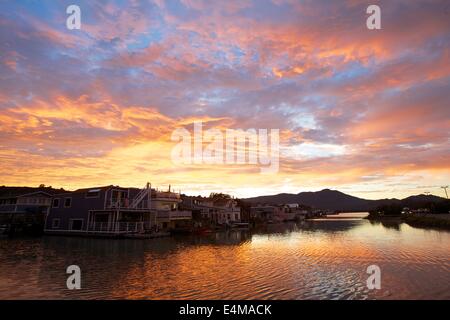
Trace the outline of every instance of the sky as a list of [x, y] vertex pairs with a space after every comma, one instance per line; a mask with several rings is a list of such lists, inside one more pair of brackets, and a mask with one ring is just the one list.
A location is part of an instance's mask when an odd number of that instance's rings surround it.
[[[48, 185], [70, 189], [113, 184], [117, 185], [143, 187], [147, 181], [160, 188], [172, 188], [191, 195], [224, 192], [240, 197], [289, 192], [314, 191], [330, 188], [368, 199], [403, 197], [424, 192], [444, 196], [441, 186], [450, 184], [450, 2], [435, 0], [366, 1], [362, 0], [266, 0], [212, 1], [208, 0], [102, 1], [9, 1], [0, 1], [0, 185]], [[261, 174], [259, 165], [190, 164], [182, 165], [172, 162], [171, 153], [177, 143], [170, 138], [179, 127], [192, 132], [194, 121], [201, 121], [206, 128], [225, 129], [278, 129], [280, 138], [279, 171], [272, 174]], [[368, 30], [366, 9], [371, 3], [381, 7], [381, 30]], [[68, 30], [66, 8], [73, 3], [81, 9], [81, 30]]]

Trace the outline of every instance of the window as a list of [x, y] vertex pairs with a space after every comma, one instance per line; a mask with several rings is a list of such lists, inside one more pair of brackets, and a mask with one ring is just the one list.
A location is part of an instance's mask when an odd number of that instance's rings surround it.
[[64, 205], [65, 208], [67, 208], [71, 207], [71, 204], [72, 198], [65, 198]]
[[109, 220], [109, 214], [95, 214], [95, 222], [98, 223], [107, 223]]
[[55, 208], [59, 208], [59, 200], [60, 200], [59, 198], [55, 198], [54, 200], [53, 198], [53, 203], [52, 207]]
[[86, 194], [86, 198], [98, 198], [100, 195], [100, 191], [102, 190], [98, 189], [93, 189], [89, 190]]
[[55, 229], [60, 227], [60, 219], [58, 218], [56, 218], [52, 220], [52, 228], [54, 228]]
[[82, 230], [83, 223], [83, 219], [72, 219], [70, 223], [70, 230]]
[[237, 213], [235, 215], [235, 220], [239, 220], [239, 217]]

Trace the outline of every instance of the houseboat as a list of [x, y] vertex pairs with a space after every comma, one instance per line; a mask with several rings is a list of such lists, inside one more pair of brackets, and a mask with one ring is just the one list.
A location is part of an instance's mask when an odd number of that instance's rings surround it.
[[178, 207], [181, 202], [180, 194], [169, 191], [162, 191], [152, 188], [149, 182], [143, 189], [114, 186], [108, 186], [80, 189], [74, 191], [57, 194], [52, 197], [52, 203], [47, 217], [44, 232], [48, 234], [60, 234], [126, 237], [130, 236], [137, 237], [153, 237], [159, 235], [167, 235], [171, 230], [190, 223], [192, 218], [192, 212], [184, 210], [179, 210]]
[[250, 208], [250, 216], [253, 220], [266, 223], [277, 223], [281, 222], [290, 221], [302, 220], [308, 215], [308, 211], [304, 210], [297, 204], [285, 204], [279, 205], [263, 204], [259, 204]]
[[205, 197], [194, 197], [184, 196], [183, 199], [182, 206], [192, 212], [195, 219], [198, 223], [200, 221], [210, 225], [211, 227], [226, 226], [241, 222], [241, 209], [238, 205], [236, 200], [231, 198], [227, 199], [216, 199]]
[[28, 187], [0, 187], [0, 235], [12, 235], [17, 233], [21, 233], [35, 235], [41, 234], [44, 226], [45, 220], [50, 208], [52, 195], [57, 190], [45, 187], [34, 188]]

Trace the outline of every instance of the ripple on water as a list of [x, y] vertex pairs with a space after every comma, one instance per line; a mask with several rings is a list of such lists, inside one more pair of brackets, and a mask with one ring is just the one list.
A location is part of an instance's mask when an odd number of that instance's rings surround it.
[[[270, 226], [257, 233], [223, 233], [200, 237], [188, 237], [147, 240], [114, 240], [58, 237], [47, 237], [36, 239], [0, 240], [0, 298], [45, 299], [53, 298], [78, 299], [274, 299], [450, 299], [450, 233], [442, 231], [425, 231], [404, 225], [386, 227], [380, 224], [372, 224], [365, 220], [342, 219], [305, 222], [300, 225]], [[69, 264], [79, 264], [82, 270], [82, 291], [68, 291], [65, 287], [66, 276], [65, 269]], [[366, 288], [366, 267], [372, 264], [378, 264], [382, 271], [382, 290], [371, 291]]]

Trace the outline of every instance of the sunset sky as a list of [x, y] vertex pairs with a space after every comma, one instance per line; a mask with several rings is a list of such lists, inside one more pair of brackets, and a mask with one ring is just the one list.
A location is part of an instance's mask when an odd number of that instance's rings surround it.
[[[450, 184], [450, 2], [427, 0], [364, 1], [294, 0], [263, 0], [213, 1], [209, 0], [101, 1], [29, 1], [0, 1], [0, 185], [49, 185], [71, 189], [112, 184], [141, 187], [148, 181], [163, 189], [169, 185], [188, 194], [207, 194], [219, 191], [242, 197], [289, 192], [312, 191], [331, 188], [364, 198], [404, 197], [428, 191], [439, 196], [445, 195], [440, 186]], [[277, 174], [261, 175], [258, 165], [176, 165], [171, 161], [172, 133], [177, 127], [192, 130], [192, 123], [200, 119], [206, 127], [221, 129], [280, 129], [280, 169]], [[381, 6], [382, 30], [368, 30], [366, 9], [371, 3]], [[81, 30], [68, 30], [66, 9], [72, 3], [81, 7]]]

